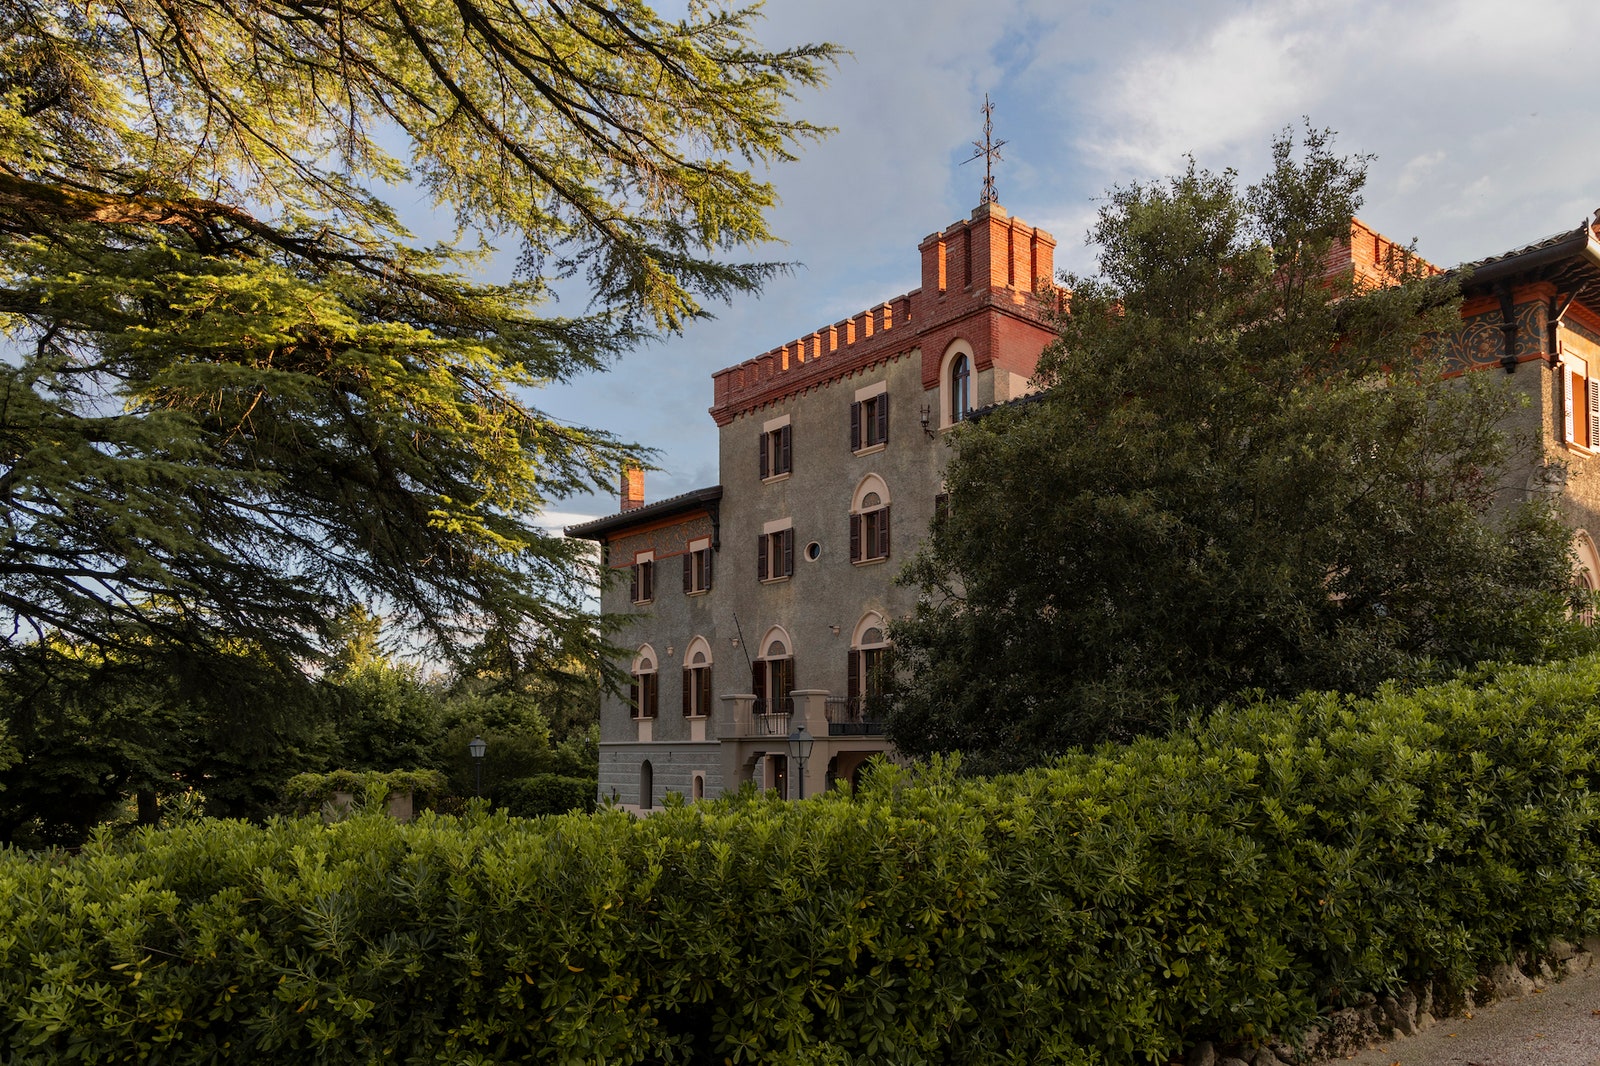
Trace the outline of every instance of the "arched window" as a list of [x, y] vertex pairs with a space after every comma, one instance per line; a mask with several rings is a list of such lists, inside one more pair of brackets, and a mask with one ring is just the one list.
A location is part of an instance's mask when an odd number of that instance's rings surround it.
[[966, 354], [956, 356], [950, 367], [949, 376], [949, 421], [953, 424], [964, 419], [971, 410], [970, 393], [970, 364]]
[[881, 721], [883, 717], [882, 698], [884, 694], [886, 678], [885, 667], [888, 644], [883, 616], [875, 611], [869, 611], [861, 619], [854, 630], [847, 669], [846, 727], [855, 726], [855, 731], [868, 732], [867, 724]]
[[696, 636], [689, 644], [685, 652], [683, 673], [682, 710], [685, 717], [705, 717], [711, 713], [712, 704], [712, 661], [709, 643], [702, 637]]
[[647, 810], [653, 808], [653, 768], [650, 760], [646, 760], [641, 763], [639, 785], [639, 808]]
[[[755, 709], [757, 715], [773, 716], [778, 715], [787, 716], [792, 710], [792, 699], [790, 695], [794, 687], [794, 671], [793, 642], [781, 627], [773, 627], [763, 639], [759, 658], [752, 665], [752, 689], [757, 697]], [[768, 722], [776, 728], [784, 723]], [[784, 725], [783, 735], [787, 735], [787, 729]]]
[[1593, 625], [1595, 621], [1597, 595], [1600, 595], [1600, 556], [1592, 539], [1584, 529], [1575, 532], [1574, 545], [1577, 565], [1574, 575], [1574, 598], [1578, 601], [1575, 614], [1584, 625]]
[[850, 557], [853, 564], [886, 560], [890, 553], [890, 502], [887, 487], [877, 475], [870, 474], [859, 483], [853, 497], [850, 518]]
[[658, 657], [650, 645], [646, 644], [641, 646], [634, 659], [631, 670], [630, 695], [631, 714], [634, 719], [657, 717], [659, 691], [657, 667]]

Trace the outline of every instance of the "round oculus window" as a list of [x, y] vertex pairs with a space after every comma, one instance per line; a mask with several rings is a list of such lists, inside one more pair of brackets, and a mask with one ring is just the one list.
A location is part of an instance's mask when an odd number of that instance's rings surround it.
[[804, 549], [804, 557], [809, 561], [815, 561], [819, 559], [821, 554], [821, 547], [820, 543], [816, 541], [807, 543]]

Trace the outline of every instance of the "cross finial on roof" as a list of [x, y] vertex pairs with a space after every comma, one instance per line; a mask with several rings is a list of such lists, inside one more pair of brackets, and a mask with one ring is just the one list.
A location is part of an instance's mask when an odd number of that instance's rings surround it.
[[998, 203], [998, 195], [995, 187], [992, 169], [994, 162], [1003, 160], [999, 149], [1007, 142], [992, 140], [992, 116], [993, 106], [986, 92], [982, 110], [985, 117], [984, 138], [982, 142], [974, 141], [974, 154], [962, 163], [966, 163], [981, 158], [985, 160], [985, 175], [980, 204]]

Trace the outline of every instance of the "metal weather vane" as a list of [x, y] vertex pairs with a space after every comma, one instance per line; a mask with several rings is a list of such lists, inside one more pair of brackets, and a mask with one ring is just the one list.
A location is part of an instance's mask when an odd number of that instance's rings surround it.
[[993, 173], [993, 163], [1003, 160], [999, 150], [1007, 141], [994, 141], [992, 135], [992, 115], [993, 107], [986, 92], [982, 110], [985, 117], [983, 142], [973, 141], [974, 153], [963, 164], [981, 158], [985, 160], [985, 175], [980, 204], [998, 203], [998, 195], [995, 187]]

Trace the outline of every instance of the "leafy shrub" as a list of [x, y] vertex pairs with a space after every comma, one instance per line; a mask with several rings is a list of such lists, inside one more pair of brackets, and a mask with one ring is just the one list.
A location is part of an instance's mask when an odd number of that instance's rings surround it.
[[412, 793], [419, 806], [425, 798], [442, 795], [447, 786], [445, 775], [433, 770], [362, 771], [337, 770], [326, 773], [302, 773], [290, 778], [283, 788], [284, 799], [293, 810], [303, 814], [320, 811], [324, 805], [333, 801], [337, 793], [347, 794], [360, 806], [372, 805], [381, 807], [392, 793]]
[[589, 812], [595, 810], [597, 786], [595, 778], [570, 777], [553, 774], [540, 774], [499, 783], [491, 792], [494, 805], [517, 817], [532, 817], [576, 811]]
[[961, 779], [944, 763], [913, 772], [882, 766], [856, 794], [833, 792], [799, 804], [751, 795], [692, 805], [676, 802], [644, 821], [615, 810], [528, 820], [476, 811], [461, 819], [425, 815], [411, 826], [364, 815], [327, 827], [309, 818], [257, 827], [222, 821], [95, 840], [77, 856], [0, 852], [0, 1046], [7, 1061], [296, 1062], [1069, 1063], [1166, 1062], [1200, 1037], [1250, 1041], [1311, 1022], [1320, 1010], [1430, 974], [1461, 982], [1521, 947], [1594, 929], [1599, 870], [1595, 751], [1600, 749], [1600, 660], [1556, 668], [1514, 669], [1405, 694], [1387, 689], [1368, 701], [1321, 695], [1223, 710], [1186, 735], [1071, 756], [1050, 768], [996, 780]]

